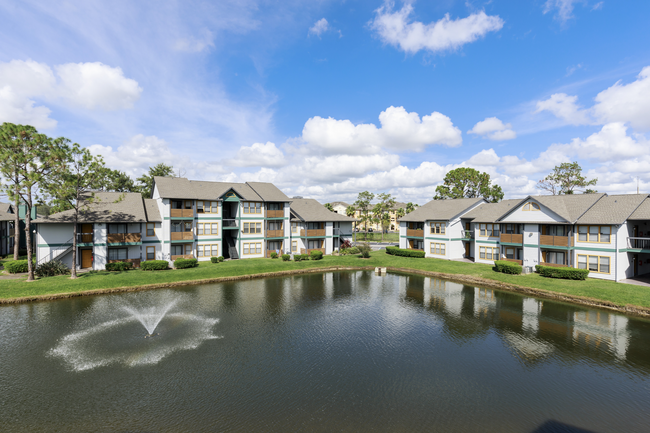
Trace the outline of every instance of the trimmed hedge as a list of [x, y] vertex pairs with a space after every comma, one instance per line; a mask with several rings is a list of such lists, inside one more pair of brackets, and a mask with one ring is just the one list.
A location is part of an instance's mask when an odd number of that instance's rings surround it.
[[6, 271], [13, 274], [16, 273], [23, 273], [28, 272], [28, 261], [26, 260], [19, 260], [17, 261], [11, 261], [4, 264], [4, 267]]
[[165, 270], [169, 268], [169, 263], [165, 260], [150, 260], [142, 262], [140, 267], [143, 271], [152, 270]]
[[386, 247], [387, 254], [398, 256], [406, 257], [419, 258], [425, 258], [425, 251], [419, 251], [408, 249], [403, 249], [396, 247]]
[[112, 263], [107, 263], [104, 268], [108, 271], [125, 271], [133, 269], [133, 264], [129, 262], [116, 262]]
[[218, 256], [217, 258], [219, 263], [223, 262], [224, 261], [224, 257], [222, 256]]
[[584, 269], [578, 269], [566, 267], [552, 267], [540, 265], [535, 266], [537, 272], [542, 276], [552, 278], [566, 279], [573, 280], [586, 280], [590, 270]]
[[311, 261], [312, 260], [321, 260], [323, 257], [323, 253], [320, 251], [312, 251], [310, 254]]
[[219, 262], [219, 257], [214, 256], [210, 258], [211, 263], [219, 263], [220, 261]]
[[190, 259], [179, 258], [174, 261], [174, 267], [177, 269], [181, 269], [190, 268], [198, 266], [198, 261], [196, 258]]
[[298, 262], [301, 261], [306, 261], [310, 259], [310, 256], [307, 254], [294, 254], [294, 261]]
[[522, 266], [517, 263], [503, 260], [497, 260], [494, 262], [495, 266], [495, 270], [502, 273], [509, 274], [513, 274], [517, 275], [522, 273]]
[[345, 255], [355, 255], [360, 253], [359, 249], [356, 247], [350, 247], [352, 248], [347, 248], [340, 251], [340, 254]]
[[278, 258], [278, 254], [275, 252], [271, 252], [270, 254], [270, 258], [272, 259], [276, 259]]
[[35, 275], [39, 277], [46, 277], [60, 275], [65, 275], [70, 273], [70, 270], [65, 264], [58, 260], [51, 260], [53, 261], [46, 262], [40, 265], [35, 268]]
[[283, 254], [281, 257], [283, 261], [290, 261], [291, 257], [289, 254]]

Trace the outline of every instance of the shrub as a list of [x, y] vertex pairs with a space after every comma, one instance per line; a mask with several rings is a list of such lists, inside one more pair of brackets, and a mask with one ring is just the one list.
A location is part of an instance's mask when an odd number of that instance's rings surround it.
[[585, 280], [589, 274], [589, 270], [585, 269], [578, 269], [566, 267], [552, 267], [540, 265], [535, 266], [537, 272], [542, 276], [551, 278], [555, 278], [575, 280]]
[[352, 247], [350, 240], [345, 240], [340, 246], [340, 250], [343, 250], [348, 249]]
[[10, 273], [21, 273], [28, 272], [28, 261], [26, 260], [19, 260], [17, 261], [11, 261], [4, 264], [4, 268]]
[[302, 261], [306, 261], [310, 260], [310, 256], [307, 254], [301, 254], [301, 259]]
[[220, 261], [219, 262], [219, 257], [214, 256], [210, 258], [211, 263], [219, 263]]
[[294, 261], [297, 262], [301, 261], [302, 259], [302, 255], [300, 254], [294, 254]]
[[321, 260], [323, 257], [323, 253], [320, 251], [313, 251], [310, 253], [311, 259], [312, 260]]
[[152, 270], [165, 270], [169, 268], [168, 263], [166, 260], [149, 260], [141, 263], [141, 266], [140, 266], [143, 271]]
[[372, 249], [369, 244], [369, 243], [365, 242], [358, 246], [358, 249], [363, 259], [364, 258], [368, 258], [370, 257], [370, 253]]
[[495, 270], [502, 273], [509, 274], [522, 274], [522, 266], [516, 263], [503, 260], [497, 260], [493, 263], [495, 263]]
[[183, 269], [190, 268], [198, 266], [198, 261], [196, 258], [190, 259], [179, 258], [174, 261], [174, 267], [177, 269]]
[[270, 254], [270, 258], [272, 259], [276, 259], [278, 258], [278, 254], [275, 252], [271, 252]]
[[360, 252], [358, 247], [352, 247], [345, 249], [340, 253], [343, 255], [352, 255], [359, 254]]
[[396, 247], [386, 247], [387, 254], [398, 256], [416, 258], [425, 258], [425, 251], [420, 251], [408, 249], [403, 249]]
[[223, 262], [224, 261], [224, 257], [222, 256], [218, 256], [217, 258], [219, 263]]
[[116, 262], [112, 263], [107, 263], [105, 267], [106, 271], [125, 271], [133, 269], [133, 264], [129, 262]]
[[283, 261], [290, 261], [291, 257], [289, 254], [284, 254], [281, 256]]
[[67, 275], [70, 271], [67, 266], [58, 260], [51, 260], [53, 261], [46, 262], [40, 265], [35, 268], [35, 275], [39, 277], [46, 277], [60, 275]]

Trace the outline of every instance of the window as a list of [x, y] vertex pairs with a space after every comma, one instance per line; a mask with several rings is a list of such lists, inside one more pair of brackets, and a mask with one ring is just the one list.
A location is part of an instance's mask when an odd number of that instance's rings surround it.
[[261, 254], [262, 250], [261, 249], [261, 242], [257, 242], [259, 243], [244, 243], [243, 246], [243, 254], [246, 255], [257, 254]]
[[312, 249], [318, 249], [322, 248], [323, 241], [321, 240], [309, 240], [307, 243], [307, 248], [311, 250]]
[[243, 233], [248, 234], [261, 233], [261, 223], [244, 223], [244, 228]]
[[108, 233], [111, 234], [118, 234], [118, 233], [122, 234], [127, 232], [127, 225], [125, 224], [108, 224]]
[[214, 235], [218, 234], [218, 223], [198, 223], [197, 226], [197, 235], [208, 235], [212, 234]]
[[147, 223], [146, 228], [146, 236], [155, 236], [155, 223]]
[[298, 223], [294, 222], [292, 222], [291, 225], [291, 229], [292, 233], [297, 233], [298, 231]]
[[172, 222], [171, 225], [171, 232], [191, 232], [193, 229], [193, 223], [191, 222]]
[[610, 272], [610, 257], [605, 256], [578, 255], [578, 269], [589, 269], [590, 272], [604, 273], [609, 274]]
[[280, 241], [271, 241], [267, 243], [267, 250], [274, 251], [278, 251], [282, 249], [282, 242]]
[[218, 223], [212, 223], [210, 224], [211, 228], [211, 234], [213, 235], [217, 235], [219, 233], [218, 228]]
[[268, 203], [267, 205], [267, 209], [270, 210], [282, 210], [282, 203]]
[[184, 249], [183, 245], [172, 245], [171, 247], [171, 251], [170, 251], [172, 256], [183, 255]]
[[123, 260], [127, 259], [128, 255], [128, 250], [125, 248], [109, 248], [108, 251], [108, 260]]
[[565, 252], [543, 251], [542, 254], [543, 261], [547, 263], [563, 265], [566, 264], [566, 259], [565, 261], [566, 254]]
[[197, 213], [218, 213], [218, 202], [216, 201], [197, 201]]
[[424, 250], [424, 241], [422, 240], [412, 240], [409, 244], [411, 248], [411, 249]]
[[219, 251], [218, 244], [199, 244], [197, 247], [197, 253], [198, 257], [208, 257], [217, 256], [219, 255]]
[[198, 223], [197, 226], [197, 235], [203, 235], [204, 233], [204, 224], [200, 223]]
[[499, 236], [500, 228], [498, 224], [493, 224], [481, 223], [480, 225], [479, 223], [480, 232], [480, 236], [483, 237]]
[[293, 252], [297, 252], [297, 241], [292, 241], [291, 247], [291, 251]]
[[507, 260], [508, 259], [514, 259], [515, 257], [515, 249], [513, 248], [506, 248], [505, 252]]
[[430, 233], [433, 234], [440, 234], [444, 235], [446, 230], [446, 223], [442, 222], [440, 222], [432, 223], [434, 222], [430, 223]]
[[533, 202], [527, 202], [523, 207], [523, 211], [540, 211], [540, 207], [537, 203]]
[[193, 210], [192, 201], [190, 200], [186, 200], [185, 203], [185, 209], [191, 210], [192, 208]]
[[282, 222], [269, 222], [268, 225], [268, 230], [282, 230]]
[[479, 250], [479, 257], [480, 259], [491, 260], [499, 260], [499, 248], [485, 247], [480, 247]]
[[431, 254], [440, 255], [445, 255], [446, 248], [446, 244], [444, 243], [431, 243], [430, 246], [430, 250]]
[[204, 213], [204, 201], [197, 201], [197, 213]]
[[422, 222], [409, 222], [408, 225], [408, 229], [413, 230], [423, 230], [424, 228], [424, 223]]
[[322, 223], [320, 222], [311, 222], [307, 223], [307, 229], [310, 230], [316, 230], [323, 229]]
[[517, 225], [515, 224], [504, 224], [504, 233], [509, 234], [518, 234], [516, 233], [517, 229]]
[[569, 233], [567, 233], [567, 229], [565, 226], [559, 225], [546, 225], [544, 226], [543, 227], [543, 234], [545, 235], [556, 236], [565, 236]]
[[584, 242], [597, 243], [611, 243], [611, 226], [578, 226], [578, 241]]
[[185, 254], [187, 255], [191, 255], [192, 253], [192, 244], [185, 244]]
[[261, 214], [261, 202], [245, 202], [243, 203], [244, 209], [243, 213], [246, 214], [256, 213], [257, 214]]
[[183, 207], [183, 201], [179, 200], [172, 200], [171, 205], [172, 205], [172, 209], [182, 209]]
[[146, 260], [155, 260], [155, 255], [156, 257], [155, 250], [155, 246], [147, 246], [146, 249]]

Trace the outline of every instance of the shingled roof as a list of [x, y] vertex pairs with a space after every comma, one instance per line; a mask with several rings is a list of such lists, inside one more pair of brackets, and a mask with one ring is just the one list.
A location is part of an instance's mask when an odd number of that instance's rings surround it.
[[180, 199], [218, 200], [231, 189], [240, 196], [243, 200], [250, 201], [264, 201], [287, 202], [291, 200], [272, 183], [258, 182], [237, 183], [231, 182], [194, 181], [183, 178], [161, 177], [154, 177], [155, 184], [161, 197], [165, 198]]
[[292, 200], [272, 183], [258, 182], [246, 182], [262, 199], [263, 201], [272, 202], [288, 202]]
[[622, 224], [631, 216], [648, 197], [648, 194], [628, 194], [626, 195], [616, 195], [606, 196], [601, 199], [576, 221], [579, 224]]
[[[581, 194], [559, 195], [547, 195], [529, 196], [513, 205], [512, 210], [516, 209], [528, 201], [535, 201], [541, 204], [555, 213], [560, 217], [563, 218], [565, 223], [574, 223], [599, 200], [607, 194], [602, 193], [597, 194]], [[535, 223], [532, 221], [526, 221], [529, 223]], [[507, 215], [503, 215], [500, 220]], [[544, 221], [539, 221], [539, 223], [544, 223]]]
[[478, 203], [484, 202], [484, 198], [465, 198], [461, 199], [433, 200], [402, 217], [399, 221], [410, 222], [421, 222], [429, 220], [436, 220], [447, 221], [463, 213]]
[[[94, 202], [87, 201], [91, 194], [86, 194], [82, 207], [83, 211], [79, 215], [78, 223], [130, 223], [147, 222], [147, 217], [144, 202], [140, 193], [100, 192], [96, 192]], [[47, 216], [34, 219], [34, 223], [74, 223], [74, 210], [68, 210]]]
[[630, 215], [629, 220], [646, 220], [650, 219], [650, 197], [649, 197], [644, 199], [644, 200], [634, 212]]
[[350, 222], [357, 221], [356, 219], [330, 211], [317, 201], [314, 199], [293, 199], [291, 206], [291, 211], [295, 216], [291, 221], [318, 222], [334, 221], [337, 222]]
[[144, 199], [144, 203], [147, 220], [147, 222], [162, 222], [163, 220], [161, 217], [159, 209], [156, 200], [152, 199]]
[[15, 220], [15, 214], [11, 213], [11, 204], [7, 203], [0, 203], [0, 221], [11, 221]]
[[474, 222], [492, 223], [498, 221], [503, 216], [511, 210], [516, 208], [521, 201], [520, 199], [510, 199], [495, 203], [484, 203], [470, 211], [462, 216], [463, 219], [470, 219]]

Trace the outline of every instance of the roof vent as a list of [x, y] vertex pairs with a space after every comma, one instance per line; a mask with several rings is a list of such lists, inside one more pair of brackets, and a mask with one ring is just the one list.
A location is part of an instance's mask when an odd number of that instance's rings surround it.
[[295, 196], [291, 198], [295, 199], [303, 199], [303, 197], [301, 196]]

